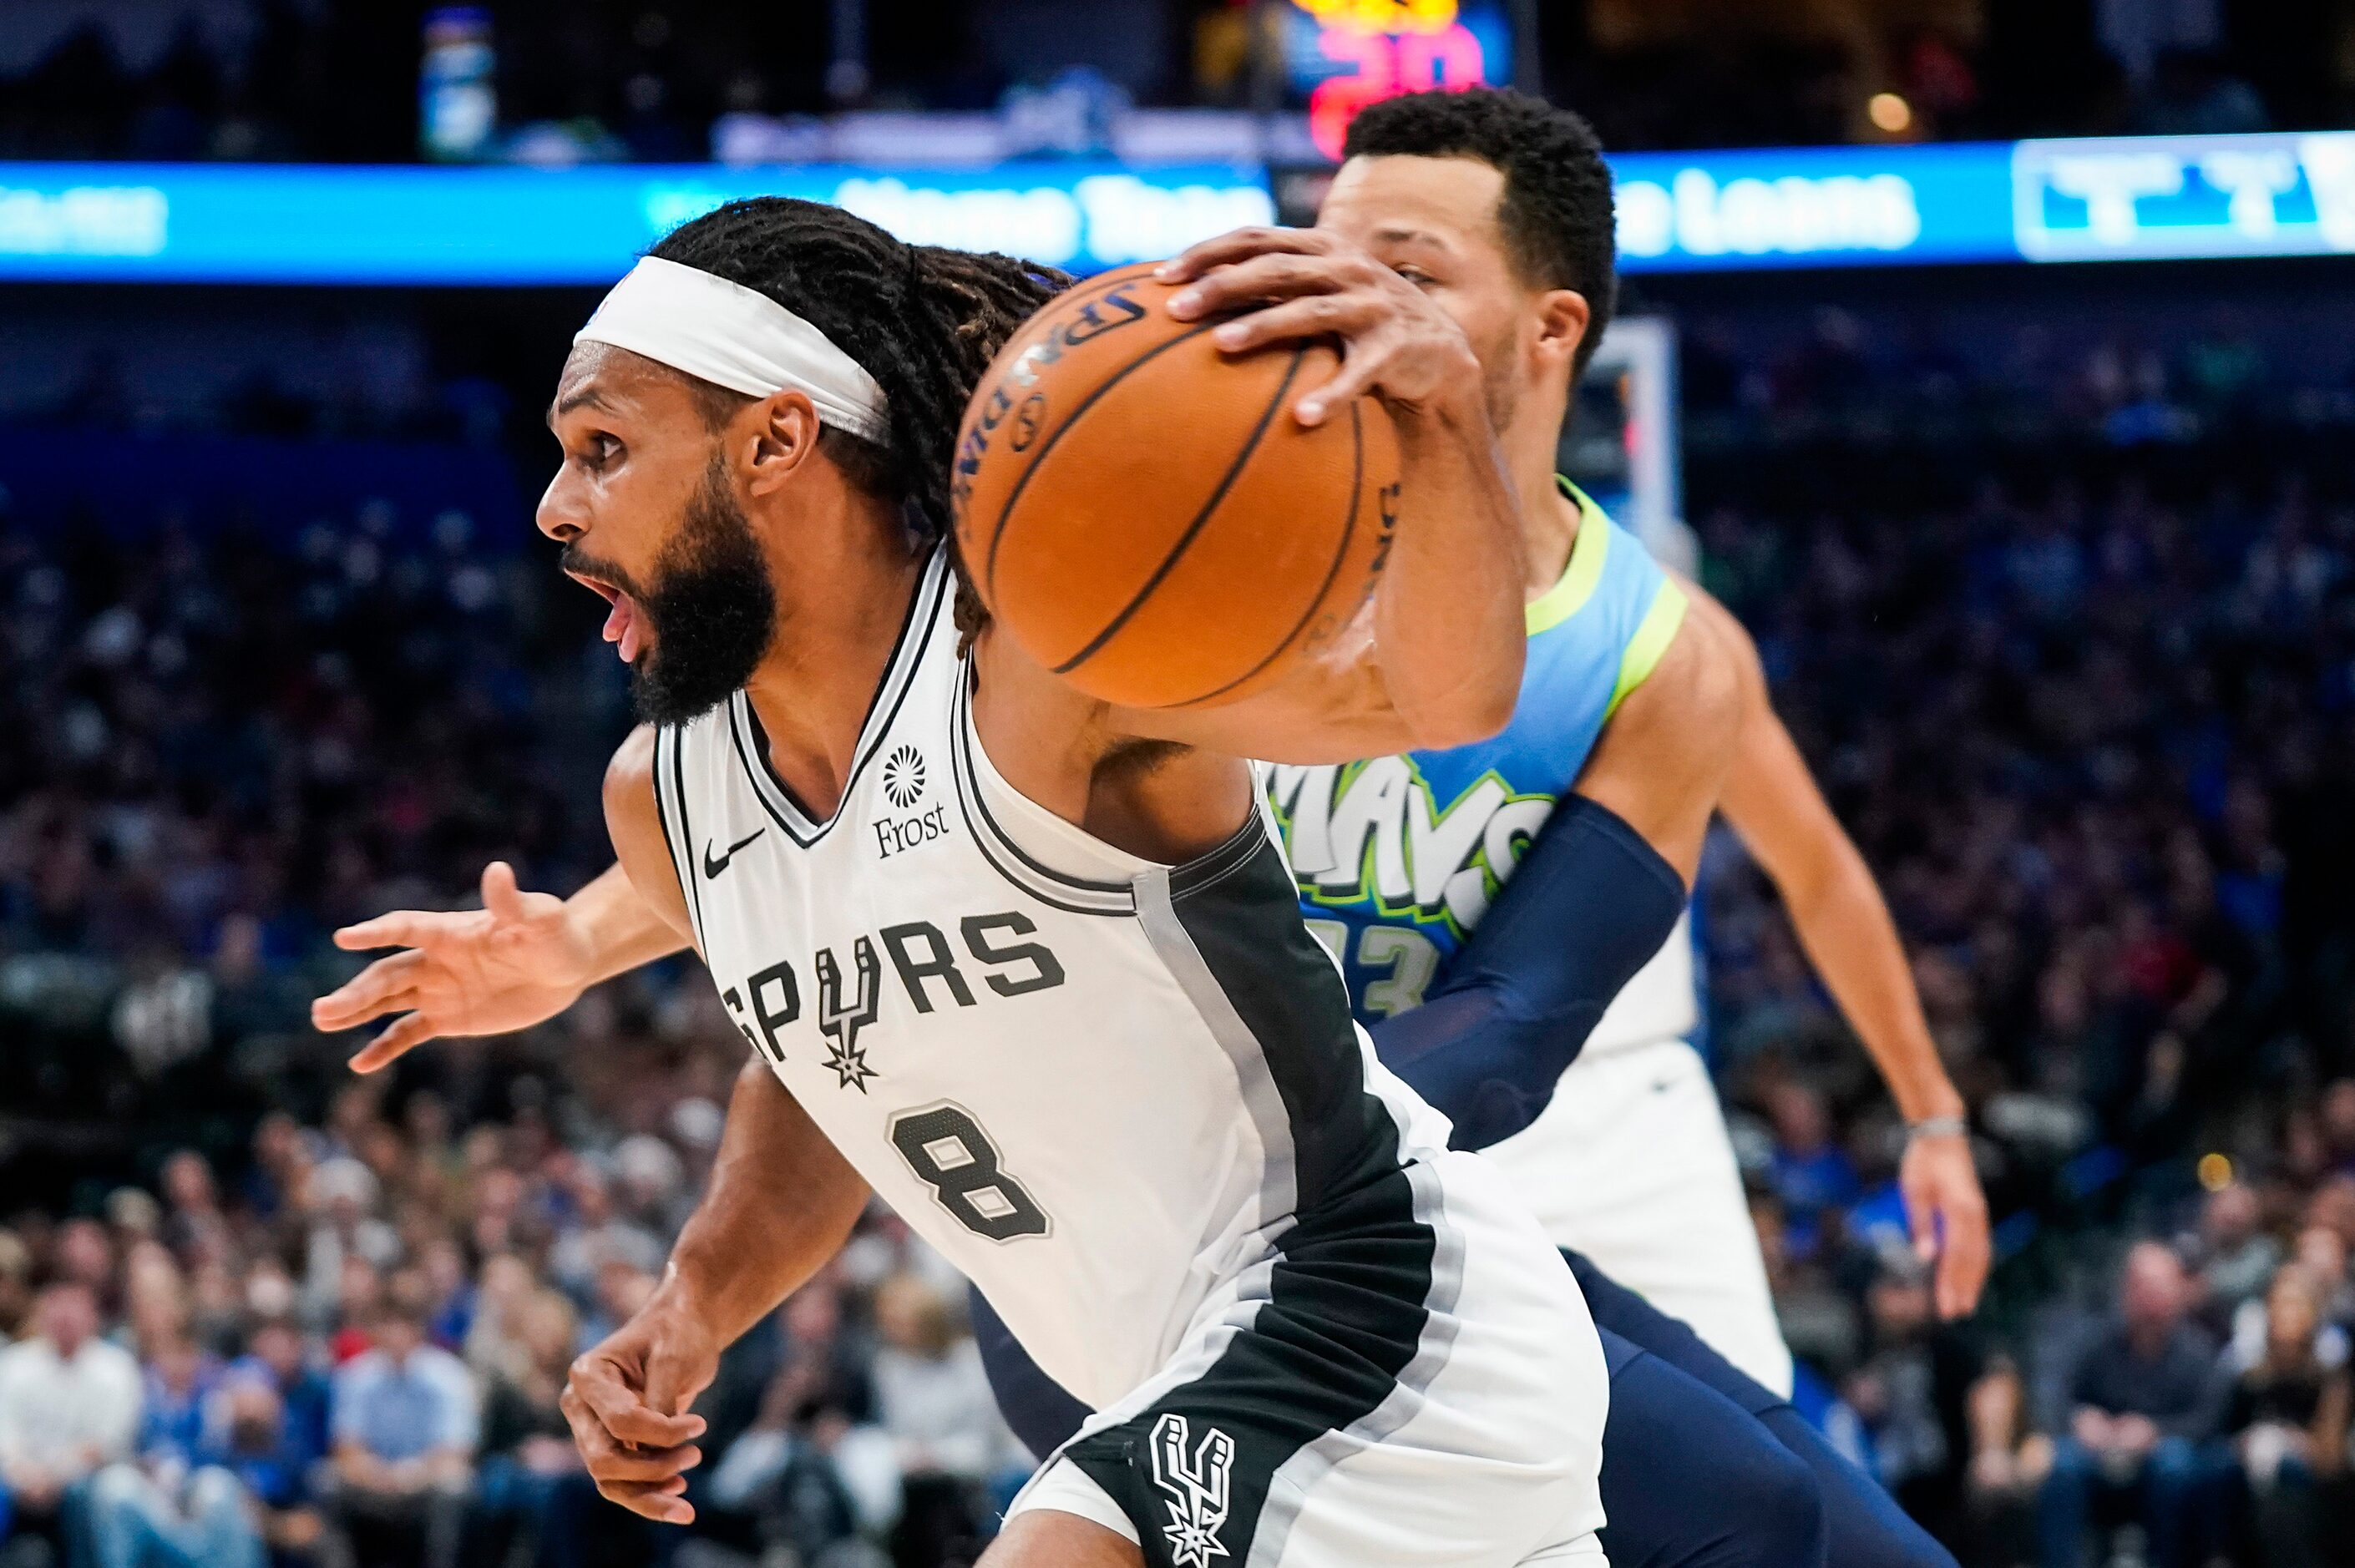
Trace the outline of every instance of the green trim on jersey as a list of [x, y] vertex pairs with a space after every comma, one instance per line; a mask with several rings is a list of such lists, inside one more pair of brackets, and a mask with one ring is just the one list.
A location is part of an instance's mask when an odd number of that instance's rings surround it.
[[1610, 547], [1610, 524], [1601, 509], [1565, 478], [1556, 476], [1563, 493], [1577, 504], [1582, 518], [1563, 575], [1553, 587], [1525, 607], [1527, 634], [1533, 636], [1544, 632], [1573, 616], [1586, 604], [1600, 581]]
[[1606, 724], [1626, 696], [1635, 691], [1657, 668], [1684, 621], [1689, 599], [1673, 579], [1663, 580], [1653, 601], [1623, 653], [1618, 674], [1605, 711]]
[[1577, 524], [1559, 580], [1526, 605], [1526, 659], [1512, 717], [1497, 734], [1473, 744], [1349, 763], [1273, 768], [1265, 782], [1310, 932], [1339, 960], [1361, 1022], [1371, 1022], [1414, 1004], [1487, 914], [1561, 797], [1571, 793], [1617, 705], [1651, 675], [1688, 620], [1695, 590], [1674, 584], [1636, 538], [1563, 480], [1561, 492], [1579, 509]]

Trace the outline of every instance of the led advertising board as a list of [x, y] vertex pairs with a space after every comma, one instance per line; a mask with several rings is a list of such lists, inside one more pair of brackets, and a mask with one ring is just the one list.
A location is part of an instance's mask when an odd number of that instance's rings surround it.
[[[0, 280], [515, 285], [608, 283], [666, 229], [728, 199], [770, 192], [839, 204], [913, 241], [1013, 253], [1081, 272], [1170, 254], [1211, 233], [1274, 217], [1266, 173], [1255, 164], [1131, 165], [1097, 162], [1028, 162], [970, 169], [825, 165], [496, 167], [0, 164]], [[2355, 132], [1628, 154], [1614, 156], [1620, 260], [1628, 273], [1934, 263], [2054, 262], [2355, 253]]]
[[570, 169], [0, 164], [0, 279], [468, 284], [602, 284], [613, 281], [662, 233], [730, 199], [772, 193], [842, 205], [911, 241], [1011, 253], [1082, 272], [1167, 255], [1204, 237], [1273, 217], [1263, 173], [1229, 167], [1139, 169], [1060, 162], [975, 171], [864, 170], [823, 166], [738, 170], [707, 166], [599, 166]]

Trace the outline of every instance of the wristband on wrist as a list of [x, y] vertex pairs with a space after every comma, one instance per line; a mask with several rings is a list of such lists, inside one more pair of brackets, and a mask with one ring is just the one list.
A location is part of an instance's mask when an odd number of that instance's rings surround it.
[[1951, 1136], [1966, 1137], [1969, 1129], [1966, 1117], [1960, 1115], [1932, 1116], [1909, 1124], [1906, 1139], [1909, 1143], [1924, 1138]]

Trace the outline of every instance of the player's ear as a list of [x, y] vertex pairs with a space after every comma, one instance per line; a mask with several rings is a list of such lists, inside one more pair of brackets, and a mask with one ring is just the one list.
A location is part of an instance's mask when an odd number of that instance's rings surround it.
[[1567, 366], [1574, 361], [1593, 319], [1586, 296], [1574, 290], [1554, 289], [1539, 295], [1537, 352], [1545, 358]]
[[747, 484], [753, 494], [764, 493], [791, 476], [816, 450], [822, 423], [808, 395], [795, 388], [777, 392], [757, 404], [757, 420], [740, 440], [749, 440]]

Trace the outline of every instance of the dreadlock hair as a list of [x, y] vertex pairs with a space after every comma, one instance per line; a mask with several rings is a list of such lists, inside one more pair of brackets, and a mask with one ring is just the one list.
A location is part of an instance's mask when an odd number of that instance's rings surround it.
[[1473, 158], [1498, 169], [1505, 180], [1498, 217], [1512, 260], [1525, 280], [1540, 287], [1573, 290], [1586, 298], [1591, 317], [1573, 365], [1573, 378], [1582, 373], [1613, 315], [1616, 296], [1614, 216], [1611, 176], [1595, 133], [1584, 118], [1534, 96], [1509, 90], [1431, 90], [1384, 100], [1367, 108], [1353, 121], [1346, 139], [1344, 158], [1394, 155]]
[[[904, 243], [876, 225], [835, 207], [777, 196], [733, 201], [676, 228], [651, 249], [651, 256], [708, 272], [769, 297], [809, 322], [873, 376], [886, 397], [887, 436], [879, 442], [826, 427], [819, 446], [858, 484], [898, 502], [917, 545], [953, 538], [949, 484], [954, 445], [966, 404], [990, 362], [1019, 325], [1071, 281], [1060, 271], [1008, 257]], [[747, 401], [741, 396], [691, 377], [715, 429]], [[955, 620], [968, 641], [986, 620], [960, 568]]]

